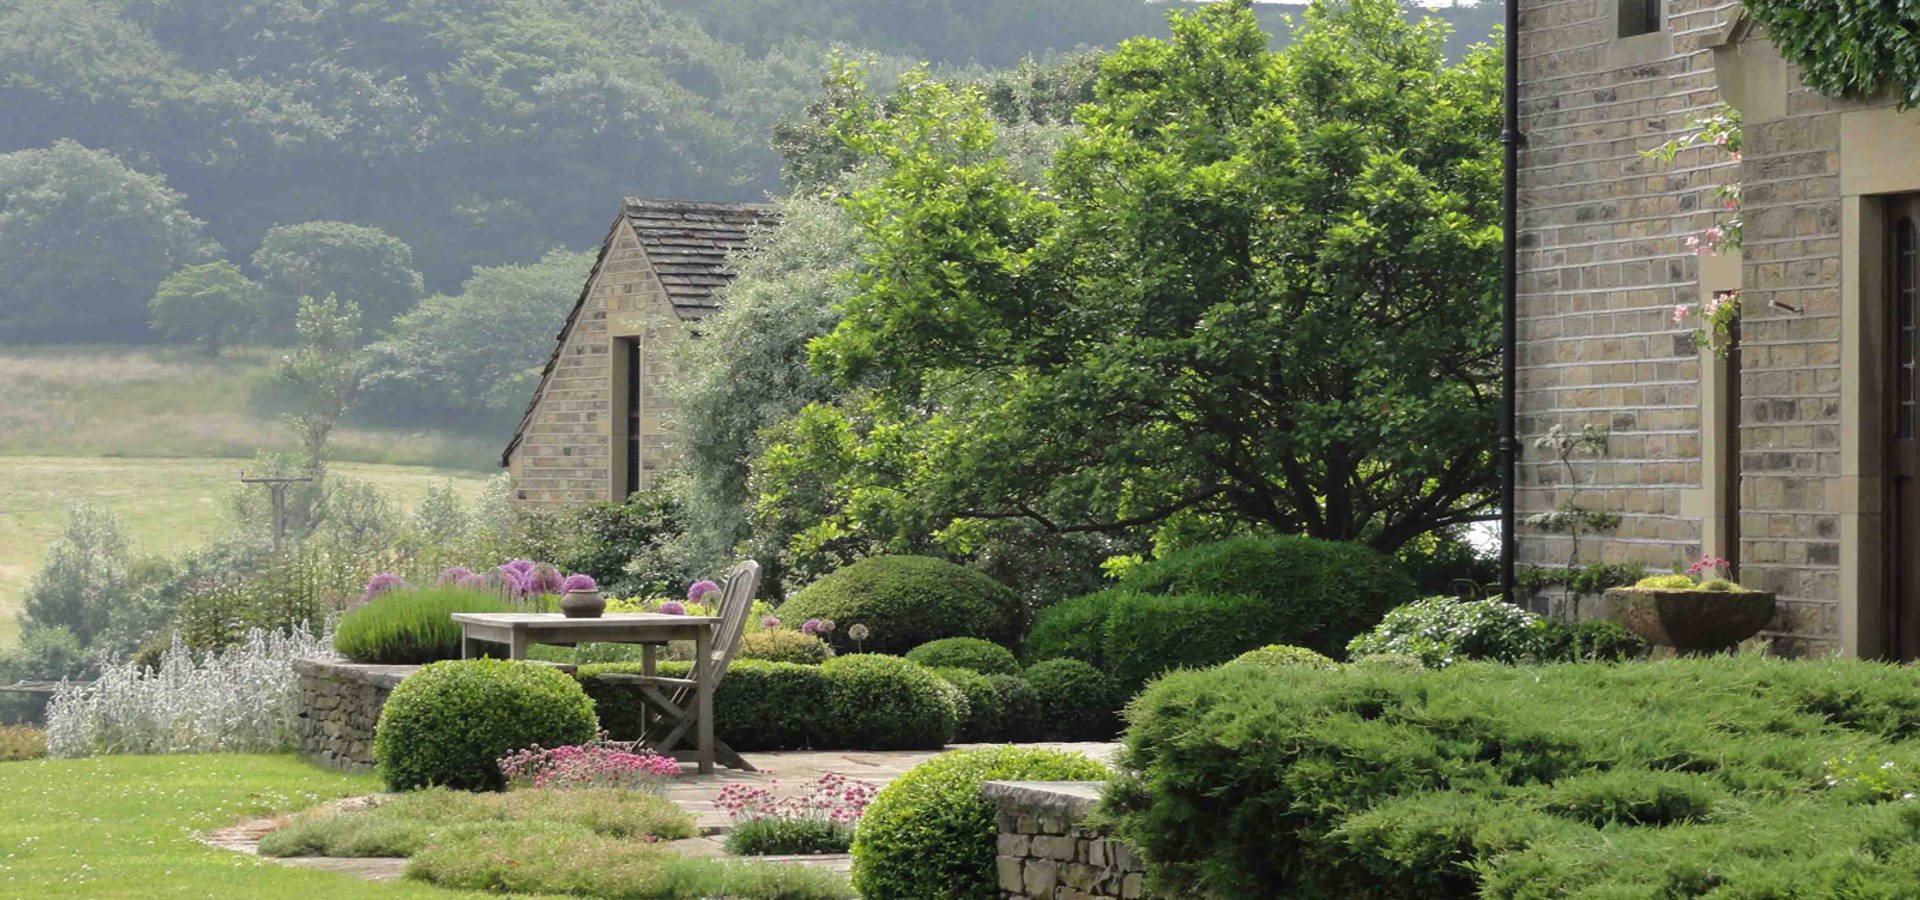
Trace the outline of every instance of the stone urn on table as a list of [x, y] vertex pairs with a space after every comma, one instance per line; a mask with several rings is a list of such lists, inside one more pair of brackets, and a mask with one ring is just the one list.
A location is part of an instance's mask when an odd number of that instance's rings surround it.
[[1654, 644], [1653, 657], [1662, 658], [1680, 655], [1701, 655], [1725, 651], [1760, 632], [1771, 620], [1777, 608], [1775, 593], [1738, 589], [1716, 590], [1635, 586], [1608, 589], [1606, 596], [1609, 617]]
[[591, 577], [583, 574], [575, 574], [567, 578], [564, 584], [558, 605], [563, 616], [569, 618], [600, 618], [606, 609], [606, 602], [597, 589], [597, 585]]

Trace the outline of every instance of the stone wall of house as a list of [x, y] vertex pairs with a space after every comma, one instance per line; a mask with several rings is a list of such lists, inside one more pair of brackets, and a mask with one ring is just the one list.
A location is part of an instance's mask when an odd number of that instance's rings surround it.
[[352, 771], [366, 771], [374, 766], [373, 739], [381, 710], [395, 686], [420, 667], [360, 664], [328, 659], [299, 659], [293, 664], [299, 680], [300, 710], [294, 726], [298, 752], [320, 764]]
[[586, 289], [586, 299], [565, 335], [551, 377], [535, 402], [534, 414], [510, 460], [517, 502], [534, 505], [570, 505], [613, 498], [625, 477], [623, 400], [626, 374], [615, 340], [630, 337], [629, 351], [641, 355], [641, 488], [651, 487], [670, 462], [667, 430], [672, 401], [666, 389], [674, 371], [671, 347], [676, 320], [662, 285], [623, 214], [607, 238], [610, 242]]
[[[1576, 562], [1641, 563], [1662, 569], [1699, 555], [1700, 526], [1680, 511], [1681, 490], [1701, 484], [1699, 354], [1671, 315], [1676, 304], [1691, 302], [1697, 290], [1697, 260], [1682, 242], [1711, 215], [1701, 208], [1719, 173], [1707, 166], [1708, 151], [1691, 151], [1669, 166], [1640, 155], [1682, 133], [1688, 120], [1718, 103], [1709, 53], [1694, 48], [1702, 35], [1715, 32], [1736, 3], [1671, 0], [1666, 6], [1675, 55], [1649, 60], [1623, 58], [1614, 39], [1617, 27], [1615, 0], [1522, 0], [1522, 130], [1528, 140], [1521, 154], [1519, 227], [1519, 429], [1521, 440], [1518, 514], [1523, 517], [1556, 509], [1566, 502], [1618, 512], [1624, 519], [1608, 535], [1581, 542]], [[1576, 457], [1573, 475], [1535, 441], [1556, 424], [1574, 431], [1587, 424], [1610, 427], [1613, 435], [1605, 458]], [[1521, 527], [1521, 565], [1558, 567], [1576, 559], [1569, 536]]]
[[[1824, 653], [1836, 633], [1833, 522], [1821, 514], [1821, 489], [1808, 478], [1832, 469], [1823, 448], [1836, 442], [1837, 328], [1826, 314], [1782, 318], [1766, 304], [1783, 293], [1829, 312], [1837, 267], [1836, 212], [1809, 200], [1834, 196], [1821, 147], [1832, 148], [1831, 125], [1804, 118], [1748, 129], [1744, 165], [1711, 146], [1684, 151], [1671, 163], [1645, 158], [1644, 152], [1685, 133], [1689, 122], [1721, 104], [1711, 47], [1741, 9], [1734, 0], [1667, 0], [1666, 28], [1656, 36], [1617, 38], [1617, 0], [1522, 0], [1522, 58], [1519, 292], [1519, 517], [1548, 512], [1568, 502], [1621, 514], [1619, 526], [1574, 545], [1569, 536], [1523, 525], [1519, 531], [1522, 566], [1638, 562], [1657, 572], [1684, 565], [1702, 554], [1703, 510], [1686, 503], [1720, 487], [1703, 481], [1702, 356], [1672, 311], [1700, 300], [1702, 259], [1685, 241], [1715, 222], [1717, 185], [1744, 178], [1747, 192], [1740, 481], [1742, 581], [1781, 593], [1783, 611], [1772, 634], [1800, 653]], [[1574, 431], [1588, 423], [1613, 429], [1606, 457], [1576, 457], [1572, 474], [1535, 441], [1557, 424]]]
[[996, 861], [999, 895], [1002, 900], [1092, 900], [1096, 898], [1123, 898], [1129, 900], [1145, 897], [1144, 869], [1136, 856], [1123, 844], [1107, 835], [1102, 829], [1086, 824], [1086, 816], [1098, 799], [1100, 782], [988, 782], [982, 786], [982, 796], [999, 808]]

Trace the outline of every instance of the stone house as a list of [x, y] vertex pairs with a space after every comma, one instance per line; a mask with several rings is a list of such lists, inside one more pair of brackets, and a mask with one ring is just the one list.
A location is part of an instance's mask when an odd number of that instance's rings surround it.
[[[1915, 304], [1920, 216], [1920, 111], [1899, 112], [1892, 99], [1837, 101], [1808, 89], [1736, 0], [1519, 0], [1521, 16], [1517, 260], [1518, 557], [1522, 568], [1566, 566], [1573, 538], [1525, 519], [1568, 504], [1618, 513], [1620, 521], [1581, 542], [1579, 562], [1640, 563], [1661, 572], [1711, 553], [1733, 561], [1742, 584], [1780, 594], [1780, 610], [1768, 633], [1788, 653], [1912, 659], [1920, 654], [1920, 455], [1915, 439]], [[1744, 148], [1737, 157], [1711, 145], [1682, 151], [1670, 164], [1643, 156], [1725, 103], [1744, 116]], [[1738, 291], [1737, 345], [1725, 357], [1696, 348], [1688, 324], [1675, 324], [1674, 308], [1725, 296]], [[1702, 255], [1686, 244], [1715, 221], [1718, 184], [1739, 181], [1745, 242], [1738, 251]], [[1576, 455], [1573, 474], [1535, 441], [1555, 425], [1611, 427], [1605, 454]]]
[[734, 275], [726, 256], [746, 246], [751, 229], [776, 221], [772, 205], [625, 198], [577, 300], [568, 315], [526, 411], [501, 457], [510, 474], [516, 500], [528, 505], [561, 505], [622, 498], [653, 486], [671, 461], [668, 431], [672, 410], [667, 388], [674, 371], [674, 342], [717, 309], [717, 293]]

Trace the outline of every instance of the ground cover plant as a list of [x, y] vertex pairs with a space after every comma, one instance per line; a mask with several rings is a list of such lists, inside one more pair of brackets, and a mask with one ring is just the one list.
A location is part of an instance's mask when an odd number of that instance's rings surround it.
[[920, 765], [884, 787], [868, 807], [853, 844], [854, 883], [863, 897], [905, 900], [990, 900], [996, 896], [995, 855], [997, 810], [979, 795], [981, 782], [993, 780], [1099, 780], [1107, 777], [1107, 768], [1081, 754], [1035, 748], [1001, 747], [948, 753]]
[[1333, 670], [1235, 665], [1167, 675], [1135, 700], [1118, 776], [1104, 806], [1123, 839], [1144, 853], [1154, 893], [1205, 898], [1288, 896], [1364, 900], [1841, 897], [1909, 897], [1920, 862], [1920, 744], [1920, 671], [1860, 661], [1782, 661], [1741, 655], [1627, 665], [1581, 664], [1523, 667], [1461, 662], [1439, 672], [1357, 664]]
[[652, 793], [609, 787], [585, 787], [566, 790], [518, 790], [496, 793], [474, 793], [437, 787], [408, 792], [364, 808], [345, 811], [324, 807], [294, 816], [287, 825], [262, 837], [261, 852], [268, 856], [403, 857], [414, 855], [437, 839], [482, 833], [536, 833], [558, 827], [584, 829], [596, 834], [639, 841], [672, 840], [694, 836], [692, 818], [670, 801]]
[[380, 786], [375, 778], [326, 770], [285, 755], [220, 755], [180, 756], [147, 755], [62, 759], [0, 765], [0, 807], [8, 811], [0, 830], [0, 894], [48, 900], [133, 900], [165, 896], [300, 900], [344, 895], [377, 900], [482, 900], [491, 895], [439, 889], [420, 884], [347, 881], [335, 874], [292, 868], [202, 844], [197, 835], [247, 819], [309, 808], [328, 800], [377, 792]]
[[812, 782], [802, 794], [781, 798], [774, 795], [777, 780], [764, 787], [735, 782], [723, 786], [713, 803], [727, 813], [732, 823], [724, 839], [727, 851], [736, 855], [799, 855], [848, 852], [858, 823], [879, 788], [873, 784], [828, 772]]
[[713, 897], [740, 900], [851, 900], [855, 895], [843, 878], [831, 872], [803, 865], [734, 862], [678, 855], [657, 845], [600, 835], [578, 829], [559, 828], [533, 833], [489, 832], [469, 839], [436, 842], [410, 859], [405, 877], [448, 887], [514, 894], [555, 894], [609, 900], [708, 900]]

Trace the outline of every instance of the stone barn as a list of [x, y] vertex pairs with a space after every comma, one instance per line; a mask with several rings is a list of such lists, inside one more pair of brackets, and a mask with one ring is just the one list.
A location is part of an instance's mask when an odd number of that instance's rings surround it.
[[[1920, 282], [1920, 112], [1898, 111], [1894, 98], [1836, 100], [1809, 89], [1739, 2], [1728, 0], [1519, 0], [1521, 23], [1518, 273], [1518, 550], [1521, 567], [1565, 568], [1579, 540], [1579, 563], [1640, 563], [1662, 572], [1712, 553], [1733, 562], [1739, 582], [1781, 597], [1770, 633], [1777, 648], [1795, 653], [1912, 659], [1920, 655], [1920, 453], [1916, 448], [1915, 285]], [[1724, 104], [1743, 116], [1741, 152], [1703, 142], [1666, 161], [1645, 156]], [[1723, 355], [1700, 349], [1675, 309], [1738, 300], [1733, 348]], [[1536, 441], [1553, 428], [1609, 427], [1604, 449], [1562, 460]], [[1569, 505], [1619, 514], [1618, 522], [1580, 537], [1526, 520]], [[1739, 183], [1743, 246], [1713, 252], [1715, 224], [1727, 215], [1719, 185]]]
[[672, 410], [666, 389], [675, 369], [673, 343], [717, 309], [719, 291], [734, 275], [726, 257], [746, 245], [750, 230], [776, 221], [770, 204], [624, 199], [577, 301], [567, 317], [529, 405], [502, 456], [518, 501], [530, 505], [564, 505], [621, 498], [653, 486], [671, 462], [667, 430]]

